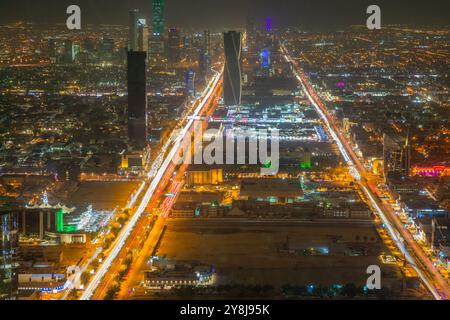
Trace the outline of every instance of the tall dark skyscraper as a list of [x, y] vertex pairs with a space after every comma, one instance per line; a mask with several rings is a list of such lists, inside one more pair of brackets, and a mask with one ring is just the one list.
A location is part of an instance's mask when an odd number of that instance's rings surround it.
[[138, 49], [138, 15], [139, 11], [136, 9], [134, 9], [129, 11], [129, 38], [128, 49], [130, 50], [137, 51]]
[[165, 18], [164, 13], [165, 5], [164, 0], [153, 0], [152, 5], [152, 33], [155, 34], [160, 34], [160, 35], [164, 34], [165, 30]]
[[147, 143], [147, 104], [146, 81], [146, 52], [130, 51], [129, 50], [128, 55], [127, 75], [128, 79], [128, 137], [132, 147], [135, 149], [142, 149], [146, 147]]
[[170, 28], [168, 36], [168, 62], [172, 63], [176, 63], [180, 62], [181, 58], [181, 42], [180, 33], [179, 29], [175, 28]]
[[224, 73], [224, 102], [226, 106], [240, 105], [241, 101], [241, 96], [242, 86], [240, 58], [241, 56], [241, 33], [234, 31], [229, 31], [224, 33], [225, 68]]

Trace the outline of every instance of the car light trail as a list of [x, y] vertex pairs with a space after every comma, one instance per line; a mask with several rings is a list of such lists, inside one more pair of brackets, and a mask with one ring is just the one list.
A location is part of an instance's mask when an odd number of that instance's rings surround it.
[[145, 181], [143, 181], [136, 192], [132, 195], [129, 202], [126, 207], [129, 208], [133, 207], [135, 204], [140, 194], [143, 190], [145, 186]]
[[[353, 161], [348, 154], [338, 136], [333, 129], [327, 117], [322, 110], [317, 104], [307, 89], [303, 81], [295, 69], [294, 71], [295, 75], [302, 87], [303, 91], [308, 98], [311, 103], [319, 114], [326, 125], [332, 137], [339, 149], [344, 159], [350, 168], [350, 173], [354, 179], [358, 181], [361, 180], [361, 175], [355, 167], [355, 165]], [[285, 55], [286, 59], [291, 60]]]
[[[167, 168], [171, 165], [174, 157], [178, 153], [185, 135], [190, 129], [194, 120], [190, 119], [180, 132], [170, 152], [158, 170], [155, 176], [144, 195], [139, 207], [126, 225], [119, 234], [114, 245], [109, 254], [105, 259], [103, 264], [99, 268], [93, 277], [91, 282], [81, 296], [80, 300], [89, 300], [95, 291], [104, 276], [109, 269], [112, 263], [120, 252], [134, 227], [145, 210], [148, 203], [157, 189], [166, 172]], [[194, 117], [198, 115], [206, 104], [211, 96], [214, 92], [224, 70], [220, 72], [216, 72], [216, 76], [213, 78], [204, 92], [205, 94], [193, 114]]]
[[79, 282], [80, 279], [82, 274], [86, 271], [87, 267], [95, 260], [102, 250], [102, 247], [98, 247], [94, 254], [84, 266], [76, 272], [77, 273], [73, 276], [73, 280], [68, 280], [68, 286], [66, 290], [61, 299], [62, 300], [68, 299], [67, 298], [69, 294], [70, 294], [71, 290], [75, 289], [75, 284]]
[[[310, 102], [314, 107], [326, 125], [333, 139], [336, 143], [341, 154], [350, 168], [349, 169], [350, 173], [354, 179], [361, 182], [361, 174], [354, 162], [345, 148], [341, 139], [334, 129], [325, 113], [316, 101], [317, 97], [315, 94], [313, 95], [311, 87], [306, 82], [299, 74], [295, 68], [295, 64], [291, 57], [287, 55], [287, 50], [282, 46], [282, 51], [284, 54], [285, 60], [293, 66], [293, 72], [300, 84], [304, 93]], [[433, 296], [437, 300], [445, 299], [438, 290], [429, 280], [425, 274], [417, 265], [414, 258], [411, 255], [404, 244], [404, 240], [398, 231], [394, 228], [381, 209], [372, 194], [372, 193], [366, 186], [359, 182], [360, 185], [383, 222], [390, 235], [405, 258], [417, 273], [422, 281]]]
[[377, 211], [377, 212], [389, 233], [392, 239], [393, 239], [405, 258], [417, 273], [428, 289], [436, 300], [440, 300], [442, 298], [435, 288], [430, 282], [423, 272], [417, 266], [414, 260], [405, 246], [404, 241], [396, 230], [392, 226], [377, 203], [372, 194], [367, 188], [366, 186], [362, 185], [361, 186], [365, 193], [369, 198], [372, 205]]

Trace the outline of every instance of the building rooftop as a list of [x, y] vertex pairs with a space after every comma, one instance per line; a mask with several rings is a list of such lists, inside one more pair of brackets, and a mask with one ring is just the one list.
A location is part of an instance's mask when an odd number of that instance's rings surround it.
[[240, 192], [240, 196], [247, 197], [299, 197], [303, 196], [303, 192], [300, 185], [300, 181], [293, 179], [286, 179], [270, 178], [268, 179], [243, 179], [241, 183]]

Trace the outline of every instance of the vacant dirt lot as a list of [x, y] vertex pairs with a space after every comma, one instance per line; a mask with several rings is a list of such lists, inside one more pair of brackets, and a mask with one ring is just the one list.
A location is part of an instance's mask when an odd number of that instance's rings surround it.
[[[301, 285], [311, 283], [324, 285], [353, 283], [364, 285], [367, 279], [366, 270], [369, 265], [378, 264], [382, 269], [384, 280], [388, 282], [397, 281], [400, 275], [396, 267], [383, 265], [377, 256], [385, 249], [380, 242], [371, 243], [370, 239], [377, 237], [374, 227], [369, 224], [298, 223], [286, 221], [275, 222], [261, 221], [241, 221], [189, 220], [182, 221], [172, 220], [169, 225], [157, 255], [167, 255], [169, 259], [193, 261], [213, 265], [217, 271], [217, 283], [270, 284], [274, 286], [281, 286], [288, 283]], [[341, 238], [339, 247], [352, 248], [367, 247], [370, 252], [368, 256], [350, 256], [345, 253], [336, 251], [327, 255], [305, 255], [304, 248], [333, 248], [336, 238]], [[351, 243], [358, 236], [368, 238], [367, 242]]]

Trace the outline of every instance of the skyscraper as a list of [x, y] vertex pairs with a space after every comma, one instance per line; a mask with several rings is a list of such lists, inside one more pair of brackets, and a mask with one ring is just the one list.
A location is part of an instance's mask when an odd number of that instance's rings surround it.
[[247, 37], [252, 37], [254, 33], [255, 29], [255, 24], [253, 18], [254, 17], [248, 16], [246, 18], [246, 29]]
[[171, 63], [176, 63], [180, 62], [181, 58], [181, 42], [180, 33], [178, 29], [176, 28], [170, 28], [168, 36], [168, 62]]
[[146, 81], [146, 52], [130, 51], [128, 53], [127, 77], [128, 85], [128, 136], [131, 146], [135, 149], [144, 149], [147, 144], [147, 104]]
[[152, 18], [153, 16], [152, 23], [152, 33], [161, 35], [164, 34], [165, 30], [165, 24], [164, 9], [165, 7], [164, 0], [153, 0], [152, 5]]
[[203, 45], [200, 50], [199, 55], [199, 78], [202, 82], [206, 82], [208, 74], [211, 67], [211, 49], [210, 34], [209, 30], [205, 30], [203, 34]]
[[18, 276], [17, 272], [18, 264], [19, 236], [17, 214], [15, 211], [3, 210], [0, 213], [0, 300], [5, 300], [16, 299], [18, 292]]
[[187, 69], [185, 81], [186, 94], [191, 97], [195, 96], [195, 71], [194, 71], [190, 69], [188, 71]]
[[242, 85], [240, 60], [241, 54], [241, 33], [234, 31], [229, 31], [224, 33], [225, 66], [224, 75], [224, 102], [226, 106], [240, 105], [241, 100], [241, 95]]
[[253, 17], [247, 15], [246, 20], [246, 42], [245, 44], [250, 55], [255, 53], [255, 48], [256, 32], [255, 23]]
[[138, 51], [144, 52], [149, 53], [149, 28], [147, 24], [145, 19], [139, 19], [138, 22]]
[[207, 56], [203, 50], [200, 50], [199, 57], [199, 76], [201, 81], [204, 82], [207, 80], [208, 66], [208, 60]]
[[49, 39], [48, 42], [48, 49], [49, 57], [55, 59], [56, 59], [57, 55], [57, 50], [56, 41], [53, 39]]
[[265, 48], [261, 50], [260, 54], [260, 58], [261, 74], [266, 77], [271, 75], [271, 53], [269, 49]]
[[74, 60], [75, 59], [74, 44], [72, 40], [67, 39], [67, 40], [64, 41], [64, 63], [72, 63]]
[[267, 33], [273, 32], [272, 31], [272, 21], [271, 17], [266, 17], [265, 22], [265, 29]]
[[209, 30], [205, 30], [203, 34], [204, 36], [204, 44], [203, 49], [206, 55], [210, 56], [211, 54], [211, 45], [210, 32]]
[[392, 177], [404, 178], [410, 176], [410, 167], [411, 151], [409, 143], [409, 132], [406, 138], [398, 137], [400, 136], [384, 134], [383, 139], [383, 152], [384, 172], [384, 176], [386, 180]]
[[111, 62], [113, 58], [113, 56], [115, 45], [114, 40], [110, 38], [104, 38], [101, 44], [100, 53], [101, 57], [100, 57], [102, 61], [109, 62]]
[[135, 9], [129, 11], [129, 37], [128, 50], [137, 51], [138, 49], [138, 15], [139, 11]]
[[152, 34], [150, 38], [149, 60], [154, 63], [158, 63], [163, 60], [165, 47], [164, 40], [162, 36], [157, 34]]
[[204, 44], [203, 49], [205, 56], [205, 67], [206, 71], [205, 75], [206, 75], [210, 68], [211, 64], [211, 54], [212, 56], [211, 47], [211, 43], [210, 32], [209, 30], [205, 30], [204, 33]]
[[164, 0], [153, 0], [152, 5], [152, 30], [150, 40], [150, 55], [149, 60], [154, 63], [158, 63], [163, 59], [164, 53], [164, 36], [165, 28], [164, 5]]

